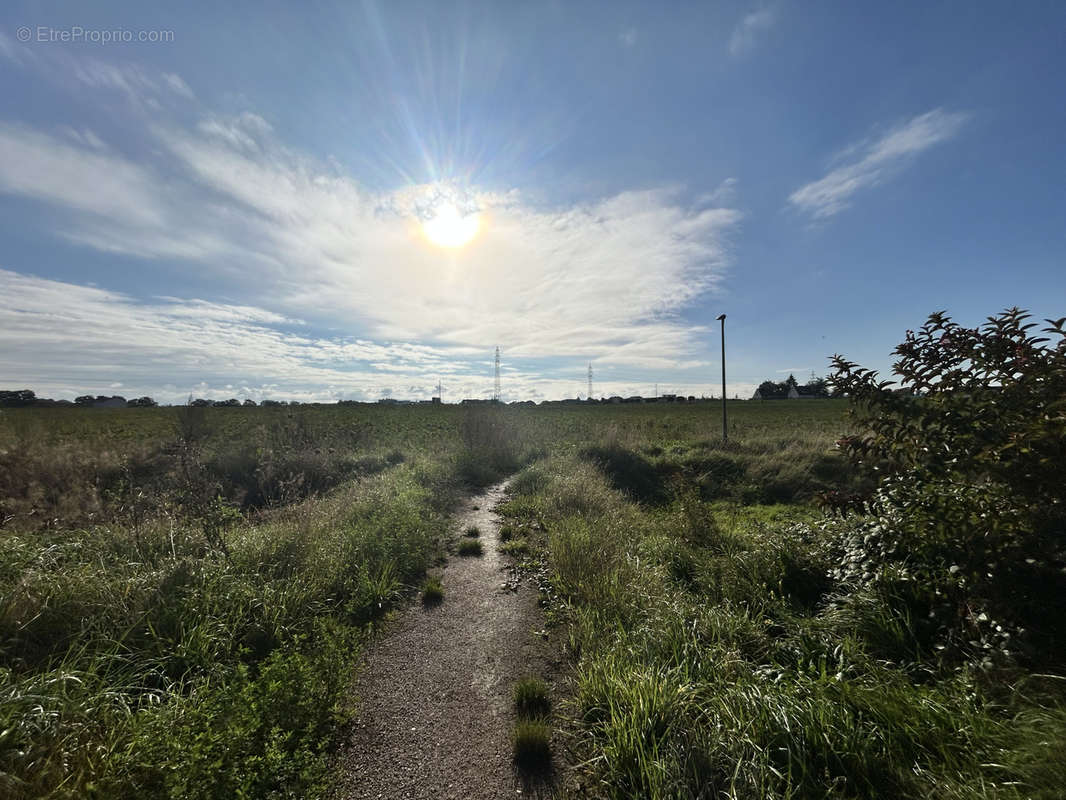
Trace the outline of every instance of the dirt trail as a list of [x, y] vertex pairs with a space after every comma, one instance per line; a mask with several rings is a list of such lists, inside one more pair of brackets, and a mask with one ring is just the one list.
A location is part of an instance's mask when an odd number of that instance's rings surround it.
[[506, 557], [498, 551], [499, 519], [492, 508], [504, 498], [505, 482], [469, 499], [457, 514], [455, 523], [460, 533], [475, 524], [481, 531], [483, 557], [452, 557], [443, 572], [444, 602], [426, 610], [417, 603], [399, 613], [365, 655], [356, 686], [357, 712], [349, 745], [339, 762], [343, 772], [338, 797], [348, 799], [510, 798], [548, 795], [549, 789], [522, 782], [512, 769], [509, 735], [513, 721], [510, 693], [513, 682], [526, 673], [544, 674], [551, 669], [548, 647], [532, 632], [544, 626], [535, 589], [522, 585], [515, 591], [502, 585], [510, 581]]

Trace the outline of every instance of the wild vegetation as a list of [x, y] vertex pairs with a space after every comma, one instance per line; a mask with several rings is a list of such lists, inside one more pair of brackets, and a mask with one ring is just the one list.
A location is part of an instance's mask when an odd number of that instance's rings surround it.
[[[613, 437], [555, 451], [518, 475], [507, 511], [512, 538], [534, 542], [551, 570], [554, 620], [566, 627], [574, 674], [569, 714], [586, 794], [609, 797], [859, 797], [1054, 798], [1066, 783], [1066, 680], [1062, 654], [1064, 566], [1061, 454], [1065, 449], [1066, 355], [1060, 320], [1049, 329], [1052, 345], [1031, 334], [1024, 316], [1013, 310], [977, 330], [959, 328], [940, 314], [898, 348], [900, 387], [894, 390], [868, 371], [839, 358], [832, 381], [854, 399], [848, 434], [836, 449], [832, 433], [815, 425], [797, 426], [795, 442], [783, 427], [731, 435], [730, 444], [682, 435], [665, 442], [657, 426], [630, 426]], [[809, 504], [812, 478], [826, 474], [833, 450], [851, 453], [859, 476], [821, 498], [858, 497], [865, 514], [824, 515]], [[749, 488], [744, 484], [766, 452], [789, 453], [792, 474], [768, 492], [769, 474]]]
[[[313, 796], [328, 784], [328, 757], [341, 721], [353, 661], [368, 626], [409, 589], [443, 550], [448, 510], [463, 489], [464, 429], [478, 426], [454, 408], [442, 413], [402, 409], [306, 408], [14, 409], [0, 415], [0, 732], [0, 793], [5, 797], [222, 797]], [[492, 449], [467, 432], [471, 446]]]
[[[1040, 342], [1021, 313], [1011, 312], [974, 331], [937, 315], [898, 350], [902, 392], [840, 358], [831, 381], [853, 400], [729, 404], [730, 440], [718, 438], [718, 407], [705, 404], [539, 407], [16, 408], [0, 415], [0, 794], [13, 797], [220, 797], [317, 796], [329, 787], [328, 766], [359, 645], [388, 606], [421, 588], [424, 603], [439, 602], [440, 583], [424, 572], [449, 545], [446, 516], [464, 489], [513, 473], [501, 547], [525, 564], [540, 564], [549, 622], [562, 632], [572, 669], [556, 704], [536, 677], [515, 685], [514, 757], [532, 770], [550, 762], [551, 723], [564, 727], [581, 792], [598, 797], [858, 797], [1053, 798], [1066, 782], [1066, 682], [1064, 668], [1062, 452], [1066, 450], [1062, 321]], [[459, 546], [481, 545], [480, 537], [459, 535]]]

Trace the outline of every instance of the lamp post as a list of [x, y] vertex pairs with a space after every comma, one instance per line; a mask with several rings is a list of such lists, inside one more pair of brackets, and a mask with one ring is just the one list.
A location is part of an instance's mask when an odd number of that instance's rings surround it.
[[723, 313], [716, 318], [721, 322], [721, 347], [722, 369], [722, 423], [723, 441], [727, 440], [727, 418], [726, 395], [726, 379], [725, 356], [724, 325], [726, 317], [727, 316]]

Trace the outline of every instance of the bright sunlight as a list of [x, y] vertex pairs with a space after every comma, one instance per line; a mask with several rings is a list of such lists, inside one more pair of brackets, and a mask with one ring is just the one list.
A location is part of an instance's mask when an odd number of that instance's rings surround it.
[[427, 238], [435, 245], [447, 248], [456, 248], [464, 246], [476, 236], [480, 227], [480, 216], [477, 212], [461, 213], [455, 204], [449, 201], [445, 201], [436, 206], [432, 216], [423, 222], [423, 230]]

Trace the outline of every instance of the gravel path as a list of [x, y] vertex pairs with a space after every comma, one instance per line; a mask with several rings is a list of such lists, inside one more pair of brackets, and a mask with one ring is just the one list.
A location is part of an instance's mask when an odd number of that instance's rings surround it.
[[457, 515], [456, 524], [460, 532], [475, 524], [481, 531], [483, 557], [452, 557], [443, 571], [444, 602], [427, 610], [417, 603], [400, 612], [366, 653], [356, 684], [357, 713], [349, 743], [339, 762], [342, 772], [338, 797], [346, 799], [452, 798], [479, 799], [552, 796], [552, 787], [525, 782], [513, 772], [509, 739], [513, 718], [510, 695], [512, 683], [524, 674], [547, 675], [553, 671], [549, 647], [535, 632], [545, 625], [534, 588], [513, 583], [506, 557], [498, 551], [499, 519], [492, 508], [504, 498], [505, 482], [469, 499]]

